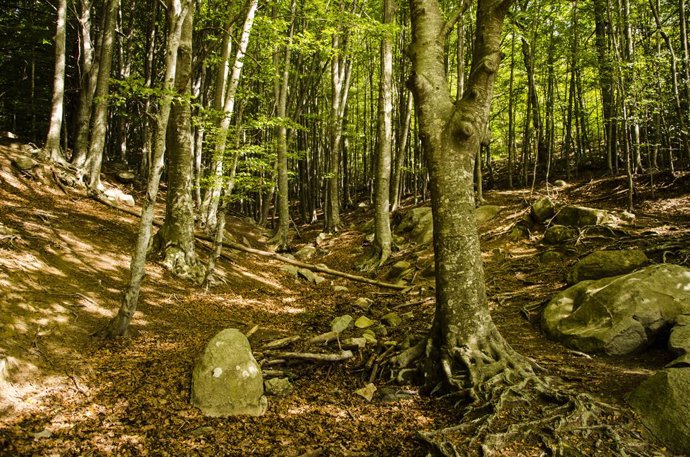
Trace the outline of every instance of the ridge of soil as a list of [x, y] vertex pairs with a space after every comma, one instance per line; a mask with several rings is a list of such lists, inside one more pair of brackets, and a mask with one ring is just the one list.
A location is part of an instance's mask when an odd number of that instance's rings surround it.
[[[423, 336], [433, 316], [433, 287], [433, 280], [415, 275], [415, 288], [407, 295], [333, 277], [316, 287], [283, 272], [279, 261], [232, 252], [233, 261], [219, 260], [218, 282], [206, 291], [172, 276], [153, 259], [149, 263], [131, 338], [103, 341], [90, 336], [118, 310], [120, 295], [128, 278], [129, 262], [138, 222], [137, 218], [20, 173], [10, 164], [18, 152], [0, 145], [0, 222], [13, 234], [0, 236], [0, 361], [6, 361], [0, 368], [0, 455], [345, 455], [426, 455], [416, 431], [444, 428], [460, 421], [459, 410], [449, 401], [419, 394], [416, 386], [392, 386], [384, 376], [374, 381], [379, 389], [404, 390], [405, 397], [396, 401], [366, 401], [352, 392], [368, 383], [365, 352], [346, 363], [326, 364], [299, 363], [289, 367], [295, 389], [287, 397], [269, 397], [269, 409], [263, 417], [207, 418], [189, 404], [192, 366], [208, 340], [223, 328], [234, 327], [246, 332], [259, 325], [249, 341], [256, 352], [268, 341], [291, 335], [311, 336], [328, 331], [331, 318], [344, 314], [379, 318], [399, 304], [421, 302], [399, 311], [412, 313], [399, 328], [390, 329], [387, 339], [401, 341], [406, 335]], [[499, 216], [482, 227], [484, 260], [490, 304], [495, 321], [510, 344], [548, 370], [624, 408], [625, 395], [672, 358], [660, 347], [628, 358], [585, 357], [543, 337], [534, 323], [522, 317], [523, 306], [542, 303], [565, 286], [565, 271], [578, 258], [595, 249], [687, 243], [689, 236], [690, 180], [688, 175], [660, 174], [652, 187], [647, 176], [638, 177], [638, 220], [623, 238], [587, 237], [573, 247], [564, 263], [544, 265], [536, 257], [545, 250], [536, 234], [529, 240], [510, 241], [506, 233], [526, 210], [530, 191], [489, 191], [485, 196], [489, 202], [504, 207]], [[370, 216], [367, 208], [358, 208], [345, 216], [345, 229], [321, 243], [316, 263], [360, 275], [354, 266], [364, 253], [367, 236], [360, 229]], [[608, 177], [553, 190], [559, 200], [619, 211], [625, 199], [623, 179]], [[269, 234], [244, 218], [228, 217], [228, 229], [238, 239], [246, 238], [253, 247], [263, 248]], [[652, 260], [689, 264], [690, 252], [680, 249], [657, 252]], [[380, 277], [398, 260], [418, 258], [413, 247], [403, 246], [386, 264]], [[503, 455], [539, 455], [528, 443], [517, 443]], [[297, 244], [313, 242], [319, 231], [317, 226], [304, 226]], [[358, 297], [369, 297], [374, 303], [367, 314], [353, 304]], [[334, 292], [333, 285], [347, 286], [347, 291]], [[209, 253], [197, 245], [202, 261]]]

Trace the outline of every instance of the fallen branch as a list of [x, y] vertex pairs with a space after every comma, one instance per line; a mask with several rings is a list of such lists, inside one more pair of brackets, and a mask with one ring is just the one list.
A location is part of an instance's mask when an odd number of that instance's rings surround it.
[[301, 339], [301, 337], [297, 335], [292, 336], [276, 340], [270, 341], [263, 346], [267, 349], [279, 349], [284, 347], [288, 345]]
[[330, 331], [313, 337], [308, 340], [308, 344], [315, 344], [328, 343], [335, 340], [339, 338], [340, 332]]
[[[403, 290], [409, 286], [388, 283], [331, 269], [326, 267], [309, 264], [288, 258], [274, 252], [260, 250], [242, 245], [234, 242], [224, 241], [222, 246], [232, 249], [252, 254], [275, 259], [279, 261], [303, 268], [322, 273], [345, 278], [353, 281], [365, 283], [391, 289]], [[140, 218], [140, 214], [136, 211], [128, 208], [124, 208], [100, 196], [94, 196], [95, 200], [116, 209]], [[202, 234], [194, 234], [197, 239], [203, 241], [201, 244], [212, 250], [211, 244], [214, 240], [210, 237]], [[154, 225], [161, 226], [162, 222], [154, 220]], [[225, 254], [220, 254], [225, 258], [229, 260], [234, 260]]]
[[283, 359], [289, 359], [306, 360], [320, 362], [337, 362], [346, 360], [354, 357], [353, 351], [345, 350], [340, 353], [332, 353], [328, 354], [320, 353], [309, 353], [287, 352], [283, 352], [271, 353], [272, 356]]

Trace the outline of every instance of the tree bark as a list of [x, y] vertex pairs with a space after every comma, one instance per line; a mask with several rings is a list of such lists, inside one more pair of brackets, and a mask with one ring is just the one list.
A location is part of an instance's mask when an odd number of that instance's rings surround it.
[[59, 0], [58, 4], [57, 13], [55, 41], [55, 60], [50, 120], [47, 137], [43, 151], [45, 155], [55, 162], [61, 163], [65, 163], [65, 158], [60, 146], [60, 142], [63, 119], [63, 107], [65, 80], [66, 50], [66, 34], [67, 0]]
[[[392, 75], [393, 67], [392, 44], [393, 38], [391, 32], [385, 31], [381, 41], [380, 54], [380, 67], [378, 121], [378, 133], [377, 164], [375, 186], [375, 230], [370, 263], [368, 267], [372, 269], [380, 266], [387, 260], [391, 253], [392, 238], [390, 224], [390, 191], [392, 128]], [[393, 0], [384, 0], [383, 15], [383, 22], [384, 26], [392, 23], [396, 7]]]
[[166, 214], [164, 224], [155, 236], [153, 249], [164, 256], [163, 264], [176, 275], [200, 282], [202, 274], [201, 268], [198, 264], [194, 243], [194, 207], [192, 197], [192, 179], [193, 171], [191, 106], [190, 105], [192, 66], [192, 43], [194, 8], [192, 3], [184, 19], [179, 42], [174, 88], [177, 99], [172, 103], [167, 135], [167, 150], [168, 154], [167, 173], [168, 192], [166, 198]]
[[165, 144], [167, 126], [170, 114], [177, 62], [181, 31], [184, 20], [192, 0], [168, 0], [168, 6], [167, 10], [169, 25], [169, 32], [165, 52], [165, 75], [161, 89], [154, 141], [151, 172], [142, 206], [141, 220], [138, 234], [130, 265], [130, 278], [122, 299], [121, 306], [117, 314], [108, 324], [105, 328], [98, 332], [100, 336], [110, 338], [127, 335], [129, 326], [137, 307], [141, 285], [145, 274], [145, 268], [146, 256], [151, 236], [151, 230], [154, 217], [154, 209], [164, 162]]
[[97, 193], [101, 190], [100, 174], [105, 144], [107, 124], [109, 84], [113, 53], [113, 46], [118, 5], [118, 0], [107, 0], [104, 27], [100, 43], [100, 52], [97, 81], [94, 98], [95, 104], [93, 114], [93, 123], [87, 159], [85, 166], [89, 169], [88, 173], [89, 177], [88, 186], [91, 192]]

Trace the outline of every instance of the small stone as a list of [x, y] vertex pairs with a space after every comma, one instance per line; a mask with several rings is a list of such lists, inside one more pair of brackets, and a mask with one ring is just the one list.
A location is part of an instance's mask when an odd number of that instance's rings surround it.
[[52, 432], [47, 429], [45, 429], [40, 432], [34, 433], [32, 434], [35, 440], [49, 438], [52, 436]]
[[313, 282], [317, 285], [319, 285], [325, 281], [327, 280], [324, 277], [317, 274], [314, 275], [314, 280]]
[[331, 330], [337, 333], [341, 333], [348, 328], [351, 324], [353, 320], [352, 316], [348, 315], [345, 315], [334, 318], [331, 323]]
[[376, 344], [377, 340], [376, 335], [372, 330], [368, 329], [363, 332], [362, 336], [365, 340], [371, 344]]
[[562, 262], [564, 257], [562, 253], [555, 251], [547, 251], [542, 253], [539, 257], [540, 261], [545, 264], [554, 263], [558, 263]]
[[578, 233], [576, 229], [562, 225], [551, 225], [544, 233], [544, 242], [550, 244], [563, 244], [573, 240], [577, 237]]
[[307, 280], [307, 281], [315, 284], [316, 282], [316, 274], [312, 271], [308, 269], [304, 268], [299, 268], [298, 271], [298, 276], [300, 276]]
[[124, 183], [126, 184], [131, 183], [135, 180], [135, 176], [136, 177], [134, 173], [130, 171], [121, 171], [116, 174], [116, 178], [119, 182]]
[[392, 312], [385, 315], [381, 318], [383, 322], [384, 322], [391, 327], [396, 327], [402, 323], [402, 319], [397, 313], [393, 312]]
[[355, 391], [354, 393], [362, 397], [368, 401], [370, 402], [372, 400], [375, 393], [377, 389], [373, 383], [369, 383], [364, 387]]
[[362, 329], [368, 328], [374, 325], [376, 323], [373, 321], [365, 316], [360, 316], [355, 322], [355, 327]]
[[620, 219], [624, 221], [625, 223], [630, 224], [634, 224], [636, 220], [636, 215], [632, 213], [627, 211], [623, 211], [620, 215]]
[[394, 264], [389, 272], [386, 276], [387, 279], [392, 280], [398, 279], [403, 277], [408, 273], [412, 271], [412, 266], [408, 261], [401, 260]]
[[22, 156], [18, 156], [11, 162], [15, 167], [22, 171], [31, 171], [38, 163], [31, 158]]
[[277, 396], [286, 396], [290, 394], [293, 390], [293, 386], [290, 382], [288, 378], [272, 378], [264, 381], [264, 386], [266, 395]]
[[341, 342], [343, 346], [348, 347], [356, 347], [360, 349], [366, 348], [367, 340], [364, 336], [359, 338], [350, 338], [346, 339]]
[[297, 276], [298, 274], [299, 268], [293, 265], [286, 264], [288, 265], [283, 265], [280, 269], [280, 270], [289, 274], [292, 276]]
[[529, 239], [530, 235], [529, 229], [521, 225], [516, 225], [512, 227], [508, 238], [512, 241], [519, 241], [525, 239]]
[[580, 227], [603, 224], [610, 219], [608, 214], [606, 211], [593, 208], [569, 205], [562, 207], [555, 217], [556, 224], [574, 227]]
[[295, 258], [301, 261], [311, 260], [317, 253], [317, 248], [310, 245], [305, 246], [295, 253]]
[[316, 245], [319, 246], [328, 238], [328, 234], [322, 232], [318, 234], [315, 240]]
[[132, 195], [128, 194], [121, 193], [118, 196], [117, 200], [120, 202], [125, 204], [129, 206], [133, 206], [135, 205], [135, 201]]
[[356, 300], [355, 299], [354, 305], [366, 311], [373, 304], [373, 300], [370, 299], [365, 297], [361, 297]]
[[567, 186], [568, 185], [567, 182], [561, 179], [557, 180], [555, 180], [553, 184], [555, 187], [562, 188]]
[[214, 431], [214, 428], [209, 426], [205, 426], [203, 427], [198, 427], [189, 433], [193, 436], [201, 436], [210, 433]]
[[348, 292], [349, 290], [348, 288], [344, 286], [337, 285], [333, 287], [333, 288], [335, 292]]
[[483, 205], [475, 209], [475, 217], [477, 225], [481, 225], [485, 223], [492, 219], [501, 211], [502, 207], [495, 205]]

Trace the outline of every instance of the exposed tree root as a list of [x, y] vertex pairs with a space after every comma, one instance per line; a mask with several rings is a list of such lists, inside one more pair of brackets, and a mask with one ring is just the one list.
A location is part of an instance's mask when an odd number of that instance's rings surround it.
[[[509, 452], [509, 448], [538, 449], [546, 455], [565, 456], [609, 455], [632, 456], [653, 455], [654, 447], [639, 435], [631, 411], [607, 403], [590, 394], [577, 391], [560, 379], [539, 374], [540, 369], [499, 340], [491, 338], [480, 346], [453, 347], [446, 357], [441, 357], [441, 379], [434, 390], [453, 400], [462, 408], [463, 419], [458, 425], [430, 432], [419, 432], [420, 438], [426, 442], [436, 454], [444, 456], [491, 455]], [[391, 362], [402, 368], [414, 364], [428, 371], [429, 353], [422, 349], [428, 344], [422, 343], [394, 357]], [[611, 417], [628, 416], [629, 420], [625, 426], [615, 428], [608, 424]]]

